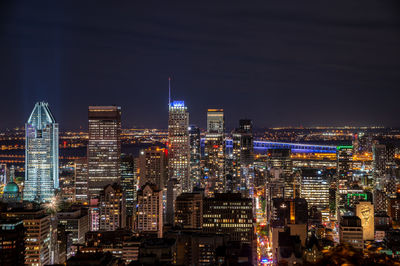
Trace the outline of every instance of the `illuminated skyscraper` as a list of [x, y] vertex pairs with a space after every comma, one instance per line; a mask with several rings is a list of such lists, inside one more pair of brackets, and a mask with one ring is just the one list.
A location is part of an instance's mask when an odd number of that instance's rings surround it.
[[120, 138], [121, 130], [121, 108], [116, 106], [89, 106], [88, 114], [89, 120], [89, 137], [87, 157], [88, 157], [88, 185], [90, 198], [98, 196], [105, 186], [115, 183], [120, 181], [120, 166], [121, 144]]
[[44, 102], [37, 102], [25, 126], [26, 133], [25, 166], [25, 172], [24, 193], [23, 198], [28, 201], [45, 202], [50, 201], [54, 195], [55, 189], [58, 189], [59, 185], [59, 180], [58, 145], [59, 141], [58, 136], [58, 125], [48, 107], [48, 104]]
[[192, 186], [189, 176], [190, 160], [190, 152], [189, 133], [188, 129], [189, 125], [189, 114], [183, 101], [175, 101], [169, 104], [168, 142], [169, 148], [169, 158], [168, 162], [169, 170], [169, 179], [176, 179], [181, 187], [182, 192], [191, 192]]
[[205, 146], [204, 151], [206, 168], [209, 172], [206, 172], [208, 179], [208, 183], [206, 189], [206, 193], [210, 196], [214, 193], [221, 193], [225, 191], [225, 131], [224, 116], [223, 109], [208, 109], [207, 116], [207, 131], [205, 139]]

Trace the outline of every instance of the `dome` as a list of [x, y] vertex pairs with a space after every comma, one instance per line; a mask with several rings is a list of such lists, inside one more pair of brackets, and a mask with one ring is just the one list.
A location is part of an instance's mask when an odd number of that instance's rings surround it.
[[17, 184], [13, 182], [9, 182], [5, 187], [3, 191], [5, 193], [17, 193], [19, 192], [19, 188]]

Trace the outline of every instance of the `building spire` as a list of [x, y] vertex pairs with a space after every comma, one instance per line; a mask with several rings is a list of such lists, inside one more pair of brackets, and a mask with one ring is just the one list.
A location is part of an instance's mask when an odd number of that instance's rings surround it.
[[169, 104], [168, 105], [170, 109], [171, 106], [171, 77], [168, 78], [169, 88]]

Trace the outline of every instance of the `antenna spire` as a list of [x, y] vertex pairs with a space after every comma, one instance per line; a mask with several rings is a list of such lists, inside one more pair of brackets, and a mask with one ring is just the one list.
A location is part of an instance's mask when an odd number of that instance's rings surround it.
[[168, 78], [169, 88], [169, 104], [168, 105], [170, 109], [171, 103], [171, 77]]

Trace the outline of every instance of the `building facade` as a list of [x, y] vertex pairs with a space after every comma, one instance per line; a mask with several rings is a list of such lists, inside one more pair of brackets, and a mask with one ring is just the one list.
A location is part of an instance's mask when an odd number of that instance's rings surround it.
[[28, 201], [47, 202], [54, 198], [55, 190], [59, 188], [59, 149], [58, 151], [59, 140], [58, 136], [59, 132], [59, 128], [57, 123], [49, 108], [47, 103], [43, 102], [37, 102], [25, 126], [25, 177], [23, 198]]
[[224, 114], [223, 109], [208, 109], [207, 114], [207, 132], [205, 138], [204, 154], [205, 160], [205, 166], [207, 179], [206, 190], [207, 196], [211, 196], [215, 193], [221, 193], [225, 192], [226, 179], [225, 178], [226, 171], [225, 166], [226, 157], [225, 140], [225, 131]]
[[168, 136], [168, 154], [169, 158], [168, 162], [169, 178], [177, 180], [182, 192], [191, 192], [192, 188], [189, 175], [190, 175], [190, 144], [188, 126], [189, 128], [189, 114], [183, 101], [175, 101], [169, 104]]
[[121, 108], [116, 106], [89, 106], [88, 112], [89, 124], [89, 137], [87, 157], [88, 159], [88, 186], [90, 198], [98, 196], [105, 186], [120, 181], [120, 167], [121, 145], [120, 134], [121, 136]]
[[144, 184], [149, 183], [155, 184], [158, 188], [163, 189], [166, 185], [168, 177], [168, 169], [167, 150], [156, 146], [154, 146], [141, 151], [139, 157], [139, 187], [142, 187]]
[[117, 182], [112, 185], [107, 185], [100, 194], [99, 207], [99, 230], [111, 231], [115, 231], [119, 228], [125, 228], [126, 224], [126, 207], [125, 196], [122, 188]]
[[163, 234], [163, 206], [162, 201], [163, 195], [162, 190], [157, 189], [156, 185], [147, 183], [138, 191], [138, 204], [136, 218], [136, 228], [137, 232], [144, 234], [148, 234], [157, 235], [157, 237], [161, 238]]

